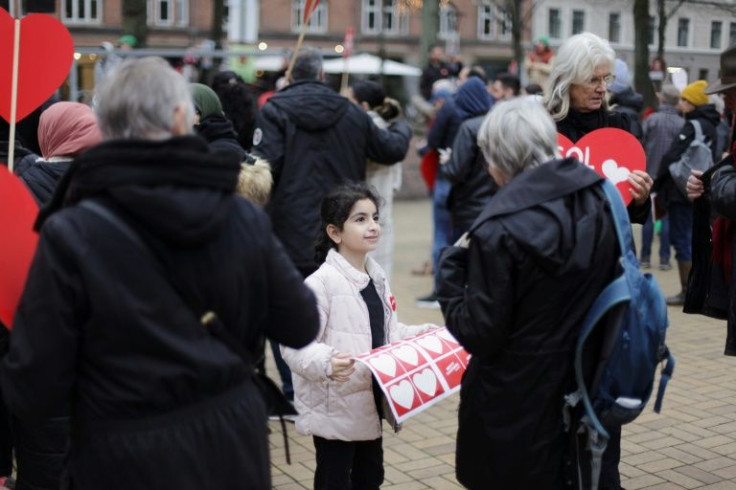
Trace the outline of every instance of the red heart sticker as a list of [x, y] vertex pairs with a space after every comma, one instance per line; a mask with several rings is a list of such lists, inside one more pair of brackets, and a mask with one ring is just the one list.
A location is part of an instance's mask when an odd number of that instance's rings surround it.
[[[18, 87], [16, 117], [16, 122], [21, 120], [47, 100], [58, 88], [68, 76], [74, 55], [74, 43], [69, 31], [58, 19], [45, 14], [29, 14], [20, 21], [20, 40], [18, 67]], [[10, 123], [13, 55], [15, 20], [7, 11], [0, 9], [0, 116]]]
[[646, 156], [643, 148], [638, 139], [631, 134], [623, 130], [615, 128], [604, 128], [589, 133], [575, 143], [562, 134], [558, 133], [558, 141], [559, 149], [563, 157], [573, 157], [594, 170], [600, 175], [607, 178], [616, 185], [623, 198], [625, 204], [629, 204], [633, 199], [628, 181], [628, 175], [635, 170], [646, 171]]
[[38, 206], [23, 183], [2, 164], [0, 164], [0, 228], [4, 237], [12, 238], [0, 240], [0, 321], [10, 329], [24, 287], [29, 268], [35, 252], [38, 236], [33, 230], [33, 225], [38, 213]]

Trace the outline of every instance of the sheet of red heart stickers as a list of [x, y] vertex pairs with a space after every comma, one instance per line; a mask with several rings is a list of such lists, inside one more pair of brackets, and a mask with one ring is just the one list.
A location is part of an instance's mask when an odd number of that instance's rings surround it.
[[459, 390], [462, 376], [467, 367], [470, 356], [460, 345], [445, 327], [387, 345], [355, 357], [356, 361], [364, 363], [371, 371], [384, 393], [397, 422], [401, 423], [412, 416], [423, 411], [446, 397]]

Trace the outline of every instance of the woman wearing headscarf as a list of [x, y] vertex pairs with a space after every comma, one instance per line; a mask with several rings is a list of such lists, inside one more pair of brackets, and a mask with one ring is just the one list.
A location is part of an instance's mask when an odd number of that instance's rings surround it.
[[93, 110], [85, 104], [74, 102], [57, 102], [44, 111], [40, 117], [38, 129], [38, 140], [42, 157], [30, 156], [23, 159], [16, 172], [29, 189], [38, 203], [42, 205], [49, 201], [59, 180], [68, 168], [71, 161], [78, 155], [102, 141], [102, 136]]
[[212, 152], [222, 154], [226, 156], [231, 155], [243, 162], [246, 157], [246, 152], [238, 141], [232, 122], [225, 116], [221, 103], [216, 93], [206, 85], [195, 83], [190, 85], [195, 109], [195, 132], [206, 140]]
[[602, 177], [572, 158], [558, 159], [556, 125], [537, 101], [515, 99], [496, 105], [479, 130], [478, 143], [489, 166], [489, 173], [499, 188], [466, 235], [443, 253], [440, 264], [438, 297], [449, 330], [472, 356], [461, 385], [456, 457], [457, 481], [472, 489], [497, 488], [522, 490], [563, 488], [574, 475], [565, 474], [565, 458], [569, 440], [563, 429], [562, 399], [574, 383], [572, 355], [580, 326], [597, 296], [614, 277], [619, 254], [615, 228], [600, 185]]
[[[612, 73], [614, 67], [615, 53], [608, 42], [593, 34], [587, 32], [570, 37], [558, 50], [545, 92], [544, 104], [557, 125], [557, 131], [567, 137], [574, 143], [590, 132], [604, 128], [616, 128], [631, 132], [631, 121], [628, 115], [608, 110], [607, 95], [607, 88], [615, 79]], [[650, 210], [649, 194], [654, 180], [645, 172], [637, 170], [629, 174], [628, 180], [634, 200], [627, 208], [632, 222], [644, 224]]]

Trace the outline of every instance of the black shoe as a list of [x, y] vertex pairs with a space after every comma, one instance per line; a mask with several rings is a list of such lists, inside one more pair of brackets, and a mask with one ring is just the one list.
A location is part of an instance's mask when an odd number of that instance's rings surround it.
[[415, 302], [416, 306], [421, 308], [436, 309], [440, 308], [437, 297], [436, 293], [432, 292], [432, 293], [424, 297], [417, 298]]
[[680, 306], [684, 305], [685, 299], [685, 293], [686, 292], [682, 291], [676, 295], [672, 296], [666, 298], [666, 301], [667, 305], [672, 306]]

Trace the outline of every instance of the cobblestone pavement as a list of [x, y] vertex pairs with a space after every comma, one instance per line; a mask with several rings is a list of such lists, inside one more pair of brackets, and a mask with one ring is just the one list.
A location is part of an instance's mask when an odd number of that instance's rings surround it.
[[[622, 446], [622, 484], [627, 490], [644, 489], [736, 489], [736, 358], [722, 356], [725, 334], [725, 322], [683, 314], [675, 308], [669, 308], [671, 327], [668, 332], [668, 345], [678, 360], [674, 375], [668, 387], [661, 415], [654, 414], [650, 407], [634, 422], [624, 427]], [[384, 424], [385, 490], [461, 489], [454, 476], [454, 456], [458, 398], [454, 395], [409, 420], [399, 434], [392, 434]], [[412, 276], [410, 271], [429, 258], [431, 233], [430, 201], [400, 201], [395, 205], [396, 251], [392, 289], [397, 299], [399, 319], [404, 323], [443, 322], [440, 311], [414, 307], [414, 298], [431, 292], [431, 277]], [[292, 464], [286, 465], [281, 431], [278, 423], [271, 422], [271, 451], [273, 487], [280, 490], [311, 488], [315, 463], [312, 439], [296, 434], [293, 425], [288, 426]], [[661, 273], [655, 266], [654, 273], [666, 295], [679, 291], [676, 269]], [[269, 373], [276, 373], [270, 360]]]

